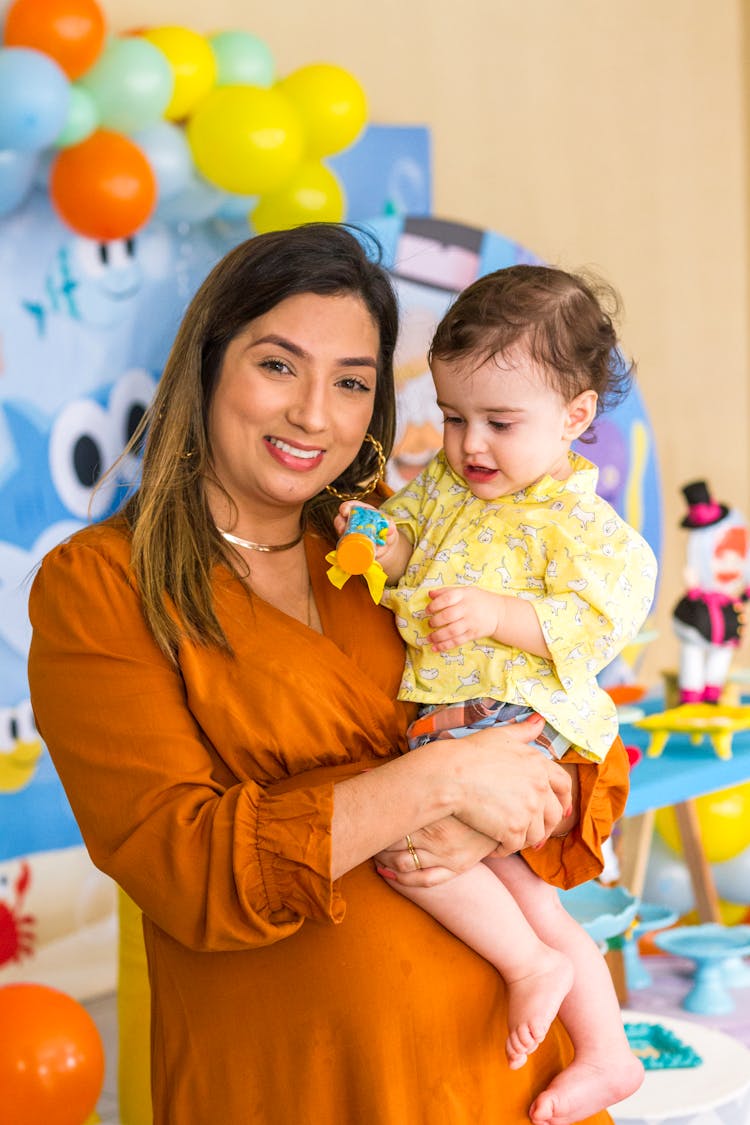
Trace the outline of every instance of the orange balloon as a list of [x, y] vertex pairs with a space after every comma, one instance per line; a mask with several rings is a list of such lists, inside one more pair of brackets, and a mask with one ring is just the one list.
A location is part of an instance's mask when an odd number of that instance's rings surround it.
[[141, 149], [124, 135], [107, 130], [98, 130], [81, 143], [62, 150], [52, 164], [49, 184], [51, 203], [65, 223], [78, 233], [99, 241], [110, 241], [131, 236], [148, 220], [154, 209], [157, 197], [157, 183], [152, 167]]
[[106, 31], [104, 15], [96, 0], [13, 0], [7, 11], [3, 38], [5, 46], [18, 46], [36, 49], [55, 60], [71, 80], [78, 78], [92, 66], [103, 49]]
[[72, 1125], [81, 1125], [95, 1109], [104, 1082], [104, 1052], [100, 1035], [94, 1022], [83, 1006], [65, 993], [43, 985], [22, 983], [0, 986], [0, 1125]]

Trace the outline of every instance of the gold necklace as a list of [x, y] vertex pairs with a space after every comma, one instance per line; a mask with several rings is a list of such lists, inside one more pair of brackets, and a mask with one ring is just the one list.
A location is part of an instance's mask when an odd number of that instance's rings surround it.
[[234, 535], [222, 529], [217, 527], [217, 530], [223, 538], [234, 545], [264, 553], [272, 553], [285, 551], [294, 547], [300, 543], [303, 537], [304, 531], [301, 530], [299, 534], [293, 541], [283, 544], [276, 545], [262, 544], [247, 540]]

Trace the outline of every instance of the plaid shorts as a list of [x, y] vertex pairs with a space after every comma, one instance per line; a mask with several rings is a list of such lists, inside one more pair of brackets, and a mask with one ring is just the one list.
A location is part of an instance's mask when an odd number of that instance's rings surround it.
[[[410, 750], [438, 739], [463, 737], [488, 727], [522, 721], [537, 713], [523, 705], [514, 705], [487, 697], [479, 697], [465, 701], [427, 706], [422, 708], [418, 717], [408, 728], [407, 734]], [[560, 760], [573, 743], [546, 723], [532, 744], [549, 758]]]

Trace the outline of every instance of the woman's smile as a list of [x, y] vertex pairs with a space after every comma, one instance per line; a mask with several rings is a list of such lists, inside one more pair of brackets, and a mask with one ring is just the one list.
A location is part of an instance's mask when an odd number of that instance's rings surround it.
[[326, 451], [318, 447], [307, 447], [273, 436], [267, 435], [265, 440], [269, 447], [269, 452], [278, 462], [296, 471], [304, 472], [317, 467], [321, 462]]

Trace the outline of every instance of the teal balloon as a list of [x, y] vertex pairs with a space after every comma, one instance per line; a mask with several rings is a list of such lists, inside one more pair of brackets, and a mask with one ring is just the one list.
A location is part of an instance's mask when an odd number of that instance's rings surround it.
[[70, 88], [70, 99], [67, 119], [62, 131], [56, 139], [54, 144], [58, 148], [64, 148], [79, 143], [84, 140], [96, 130], [99, 124], [99, 115], [97, 107], [90, 93], [85, 88], [73, 83]]
[[275, 77], [275, 66], [272, 54], [266, 43], [250, 33], [237, 30], [230, 30], [217, 33], [207, 38], [216, 60], [217, 66], [217, 86], [236, 85], [252, 85], [267, 88], [273, 84]]
[[134, 133], [132, 139], [144, 153], [150, 164], [156, 178], [159, 201], [170, 200], [191, 186], [194, 170], [191, 151], [182, 128], [167, 121], [160, 121]]
[[5, 216], [18, 208], [25, 200], [34, 185], [38, 159], [37, 153], [14, 150], [0, 150], [0, 216]]
[[88, 91], [97, 106], [101, 127], [129, 134], [161, 119], [172, 97], [174, 85], [174, 74], [164, 54], [148, 40], [138, 37], [112, 38], [94, 66], [78, 82]]
[[0, 149], [27, 151], [36, 151], [51, 145], [64, 127], [68, 112], [70, 97], [70, 82], [60, 66], [48, 56], [37, 50], [21, 47], [0, 48]]

